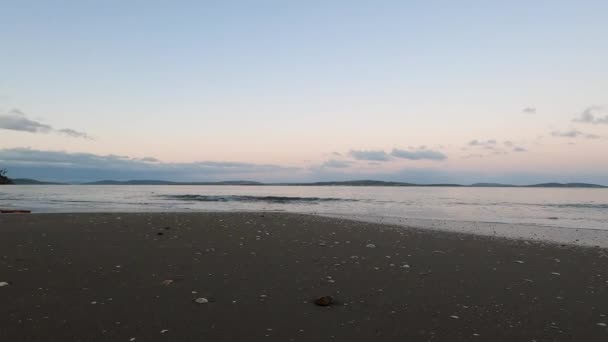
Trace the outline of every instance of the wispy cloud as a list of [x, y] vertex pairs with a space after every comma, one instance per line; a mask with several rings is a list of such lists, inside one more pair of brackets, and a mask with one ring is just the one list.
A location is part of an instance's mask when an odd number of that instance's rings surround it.
[[572, 130], [564, 131], [553, 131], [552, 130], [551, 135], [555, 137], [571, 138], [575, 138], [582, 137], [588, 139], [597, 139], [601, 138], [600, 136], [593, 134], [587, 134], [575, 129], [570, 129]]
[[351, 150], [349, 153], [350, 156], [357, 160], [378, 161], [386, 161], [390, 160], [390, 156], [386, 152], [382, 150]]
[[481, 147], [487, 149], [493, 149], [496, 147], [497, 143], [498, 142], [494, 139], [486, 140], [479, 140], [475, 139], [470, 141], [468, 145], [470, 146]]
[[413, 160], [434, 160], [438, 161], [447, 159], [447, 156], [441, 152], [427, 149], [425, 146], [421, 146], [421, 148], [416, 150], [410, 150], [392, 149], [391, 156], [398, 158]]
[[19, 131], [33, 133], [48, 133], [53, 132], [76, 138], [92, 139], [89, 135], [83, 132], [68, 128], [58, 129], [53, 128], [51, 125], [45, 124], [34, 120], [28, 119], [24, 113], [17, 109], [14, 109], [4, 114], [0, 114], [0, 129]]
[[335, 159], [331, 159], [326, 161], [320, 166], [328, 168], [346, 168], [352, 165], [352, 162], [348, 161], [339, 160]]
[[72, 137], [77, 138], [92, 139], [89, 135], [83, 132], [78, 131], [71, 129], [66, 128], [62, 129], [56, 130], [56, 132]]
[[522, 109], [522, 112], [528, 114], [535, 114], [537, 110], [535, 107], [526, 107]]
[[601, 116], [600, 112], [601, 113], [605, 113], [607, 111], [601, 106], [590, 106], [583, 111], [577, 118], [573, 119], [573, 122], [583, 123], [596, 124], [608, 124], [608, 114]]

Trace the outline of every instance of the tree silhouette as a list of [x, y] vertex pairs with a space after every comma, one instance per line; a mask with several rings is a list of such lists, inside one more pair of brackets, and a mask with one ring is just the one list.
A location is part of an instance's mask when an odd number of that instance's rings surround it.
[[0, 184], [12, 184], [12, 182], [6, 175], [7, 172], [6, 169], [0, 169]]

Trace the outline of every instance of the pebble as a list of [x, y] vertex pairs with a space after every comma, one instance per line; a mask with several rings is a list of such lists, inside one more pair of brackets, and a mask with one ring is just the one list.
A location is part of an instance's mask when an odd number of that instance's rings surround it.
[[325, 296], [318, 298], [314, 303], [319, 306], [328, 306], [333, 303], [333, 298], [330, 296]]
[[451, 316], [450, 317], [450, 318], [457, 319], [459, 319], [459, 316], [453, 315]]
[[162, 334], [164, 334], [168, 332], [170, 330], [164, 329], [159, 332]]
[[202, 298], [198, 298], [194, 300], [196, 303], [201, 304], [205, 304], [209, 302], [208, 299], [201, 297]]
[[374, 244], [370, 244], [372, 243], [368, 244], [365, 246], [368, 248], [376, 248], [376, 245]]
[[601, 326], [606, 327], [608, 325], [605, 323], [597, 323], [598, 326]]
[[3, 287], [11, 285], [7, 282], [3, 282], [5, 281], [1, 282], [0, 283], [0, 287]]

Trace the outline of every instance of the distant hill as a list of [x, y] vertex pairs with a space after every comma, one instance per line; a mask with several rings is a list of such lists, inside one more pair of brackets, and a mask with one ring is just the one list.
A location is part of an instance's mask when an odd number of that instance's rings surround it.
[[95, 182], [83, 183], [83, 185], [265, 185], [262, 183], [250, 181], [231, 181], [209, 182], [177, 182], [158, 180], [134, 180], [124, 181], [104, 180]]
[[533, 187], [554, 188], [608, 188], [607, 186], [600, 185], [596, 184], [582, 183], [542, 183], [540, 184], [528, 185], [524, 187]]
[[395, 182], [390, 182], [371, 180], [354, 180], [350, 181], [333, 181], [323, 182], [301, 183], [285, 183], [279, 185], [285, 185], [308, 186], [415, 186], [416, 184], [409, 183]]
[[475, 184], [471, 184], [470, 187], [518, 187], [515, 185], [498, 183], [473, 183]]
[[[241, 180], [212, 182], [177, 182], [161, 180], [131, 180], [127, 181], [105, 180], [100, 181], [83, 183], [80, 185], [235, 185], [246, 186], [250, 185], [265, 186], [375, 186], [398, 187], [501, 187], [524, 188], [608, 188], [608, 186], [586, 183], [560, 183], [554, 182], [520, 186], [516, 185], [497, 183], [474, 183], [470, 185], [453, 184], [449, 183], [427, 184], [420, 184], [401, 182], [395, 182], [372, 180], [331, 181], [324, 182], [294, 183], [265, 183]], [[48, 182], [31, 179], [18, 178], [10, 180], [15, 184], [22, 185], [60, 185], [67, 183]]]
[[13, 184], [18, 185], [65, 185], [66, 183], [49, 182], [34, 180], [35, 179], [17, 178], [16, 179], [12, 179], [13, 183]]

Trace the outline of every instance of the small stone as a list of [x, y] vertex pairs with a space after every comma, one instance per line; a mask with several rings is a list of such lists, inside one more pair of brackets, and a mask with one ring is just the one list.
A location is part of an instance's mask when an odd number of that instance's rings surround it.
[[450, 318], [455, 319], [459, 319], [459, 316], [455, 315], [451, 315], [453, 316], [450, 316]]
[[133, 337], [128, 340], [130, 341], [135, 341], [136, 339], [137, 338]]
[[606, 327], [608, 325], [605, 323], [597, 323], [598, 326]]
[[522, 264], [525, 262], [520, 260], [516, 260], [512, 262], [515, 263]]
[[155, 235], [160, 235], [158, 236], [163, 235], [165, 234], [163, 232], [159, 232]]
[[209, 302], [208, 299], [201, 297], [202, 298], [198, 298], [193, 301], [199, 304], [205, 304]]
[[0, 287], [3, 287], [11, 285], [9, 284], [11, 283], [7, 282], [2, 281], [1, 283], [0, 281]]
[[174, 284], [174, 280], [168, 279], [167, 280], [163, 280], [161, 283], [161, 285], [166, 286], [168, 286], [172, 284], [173, 282]]
[[333, 303], [333, 298], [330, 296], [325, 296], [318, 298], [314, 303], [319, 306], [328, 306]]
[[369, 248], [376, 248], [376, 245], [371, 243], [369, 244], [367, 244], [366, 247]]
[[561, 274], [557, 272], [551, 272], [552, 275], [560, 276]]
[[159, 332], [162, 334], [164, 334], [168, 332], [170, 330], [164, 329]]

